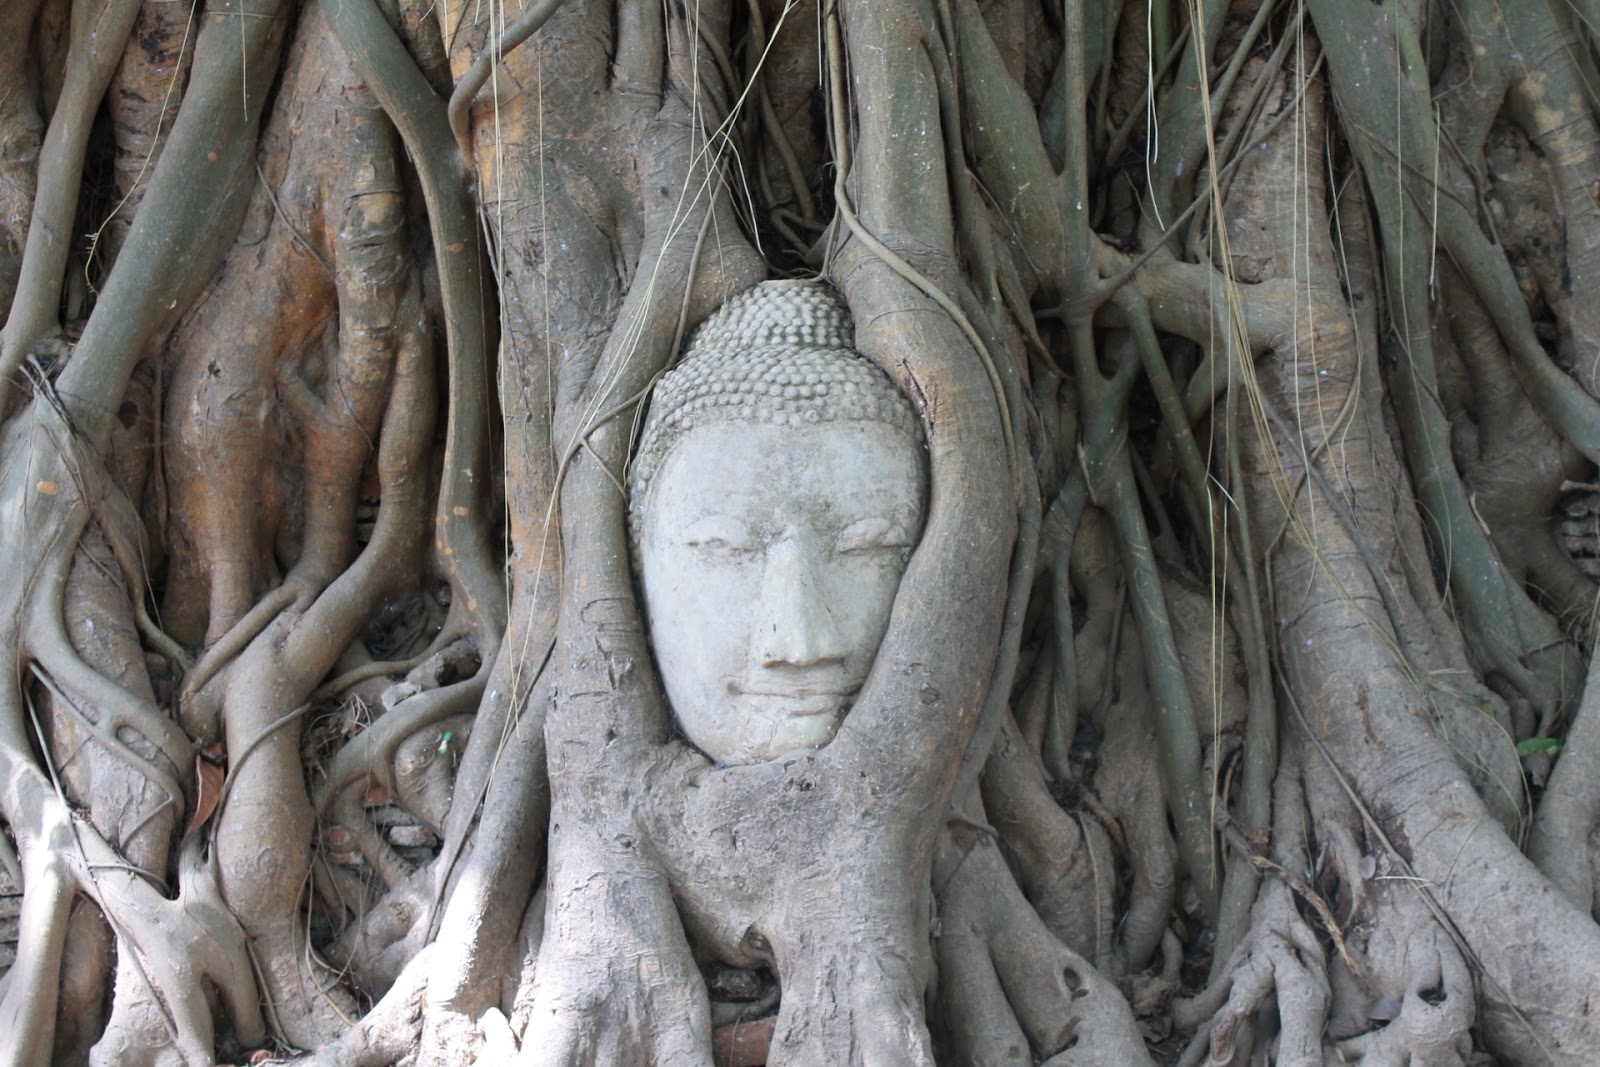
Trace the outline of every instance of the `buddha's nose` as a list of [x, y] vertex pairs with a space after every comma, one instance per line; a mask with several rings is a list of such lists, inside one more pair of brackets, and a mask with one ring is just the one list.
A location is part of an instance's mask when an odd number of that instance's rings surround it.
[[755, 657], [761, 666], [811, 666], [842, 661], [846, 651], [843, 638], [819, 586], [816, 550], [799, 537], [788, 533], [768, 550], [753, 645]]

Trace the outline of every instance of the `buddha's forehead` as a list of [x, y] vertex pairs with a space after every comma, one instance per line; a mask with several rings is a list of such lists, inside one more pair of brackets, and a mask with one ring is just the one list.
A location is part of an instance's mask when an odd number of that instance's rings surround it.
[[685, 433], [665, 459], [649, 498], [647, 522], [671, 526], [714, 513], [757, 522], [808, 520], [823, 524], [847, 522], [876, 514], [908, 524], [918, 522], [922, 513], [925, 481], [920, 444], [896, 428], [869, 421], [840, 421], [798, 427], [731, 421], [697, 427]]
[[[863, 437], [882, 441], [884, 454], [912, 455], [913, 472], [902, 480], [920, 495], [924, 481], [922, 425], [904, 395], [880, 368], [854, 350], [848, 309], [835, 291], [818, 282], [769, 281], [735, 296], [695, 332], [678, 365], [662, 377], [653, 390], [628, 475], [630, 535], [638, 539], [648, 518], [646, 502], [685, 497], [682, 485], [664, 496], [655, 486], [670, 457], [682, 454], [684, 442], [703, 433], [722, 439], [731, 456], [707, 455], [679, 468], [704, 472], [686, 479], [694, 494], [738, 487], [741, 495], [759, 485], [791, 485], [822, 498], [850, 494], [868, 482], [860, 468], [873, 469], [872, 448], [860, 444]], [[882, 433], [830, 432], [829, 427], [875, 424]], [[821, 465], [835, 476], [830, 481], [806, 476], [809, 465]], [[867, 451], [853, 460], [840, 452], [849, 439]], [[760, 448], [737, 438], [758, 435], [764, 439]], [[756, 493], [749, 500], [776, 499]]]

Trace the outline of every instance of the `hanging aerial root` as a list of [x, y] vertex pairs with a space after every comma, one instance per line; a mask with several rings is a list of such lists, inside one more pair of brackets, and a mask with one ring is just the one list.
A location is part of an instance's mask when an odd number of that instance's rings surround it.
[[487, 415], [491, 408], [488, 366], [493, 343], [492, 309], [485, 304], [486, 257], [480, 241], [463, 161], [458, 157], [445, 102], [440, 100], [372, 0], [323, 1], [322, 8], [349, 57], [393, 123], [417, 169], [426, 202], [444, 309], [448, 359], [448, 410], [444, 470], [435, 519], [436, 546], [452, 582], [451, 617], [465, 615], [487, 660], [505, 631], [505, 600], [498, 570], [489, 557], [487, 512], [480, 494], [489, 472]]
[[[59, 331], [60, 292], [72, 242], [64, 237], [72, 231], [91, 126], [141, 5], [140, 0], [74, 0], [71, 21], [71, 46], [68, 50], [64, 80], [39, 157], [39, 173], [17, 289], [4, 329], [0, 329], [0, 419], [10, 414], [19, 396], [20, 369], [39, 344]], [[10, 45], [14, 49], [26, 48], [25, 38]], [[8, 91], [26, 93], [26, 89], [13, 85]]]
[[[1423, 323], [1428, 317], [1430, 276], [1407, 268], [1432, 257], [1435, 234], [1468, 280], [1499, 330], [1522, 382], [1546, 419], [1591, 460], [1600, 458], [1600, 405], [1551, 360], [1539, 341], [1504, 256], [1457, 199], [1423, 187], [1399, 159], [1435, 158], [1436, 132], [1429, 105], [1415, 83], [1404, 79], [1378, 87], [1368, 75], [1372, 61], [1418, 48], [1415, 25], [1396, 23], [1350, 30], [1339, 24], [1336, 5], [1311, 0], [1310, 9], [1321, 25], [1333, 92], [1339, 107], [1363, 133], [1350, 143], [1370, 185], [1397, 190], [1398, 196], [1374, 196], [1389, 296], [1399, 322]], [[1568, 704], [1582, 666], [1556, 624], [1507, 570], [1492, 545], [1453, 461], [1448, 418], [1439, 402], [1436, 348], [1429, 330], [1409, 328], [1399, 342], [1402, 368], [1388, 376], [1408, 467], [1437, 551], [1445, 559], [1452, 599], [1476, 654], [1528, 699], [1546, 728]], [[1331, 332], [1325, 343], [1332, 353], [1351, 345]], [[1378, 129], [1392, 131], [1393, 145], [1378, 141]], [[1422, 205], [1435, 203], [1431, 218]]]

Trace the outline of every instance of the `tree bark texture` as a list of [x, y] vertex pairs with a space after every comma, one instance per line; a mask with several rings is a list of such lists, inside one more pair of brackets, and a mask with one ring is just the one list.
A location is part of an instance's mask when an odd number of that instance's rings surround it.
[[[401, 0], [15, 0], [0, 11], [0, 1055], [0, 1063], [705, 1065], [1592, 1064], [1600, 1061], [1600, 713], [1593, 627], [1600, 553], [1600, 4], [1400, 0], [1066, 0], [532, 0], [521, 6]], [[927, 442], [930, 506], [870, 674], [831, 743], [765, 763], [720, 767], [685, 740], [663, 695], [628, 553], [626, 472], [652, 385], [728, 297], [772, 277], [822, 278], [849, 304], [857, 346], [912, 402]]]

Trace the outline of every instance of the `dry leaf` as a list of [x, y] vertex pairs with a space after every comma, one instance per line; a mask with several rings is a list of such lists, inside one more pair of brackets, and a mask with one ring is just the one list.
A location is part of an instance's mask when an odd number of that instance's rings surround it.
[[225, 777], [225, 767], [203, 753], [196, 756], [196, 774], [197, 792], [195, 810], [185, 833], [185, 837], [191, 835], [205, 824], [217, 807]]

